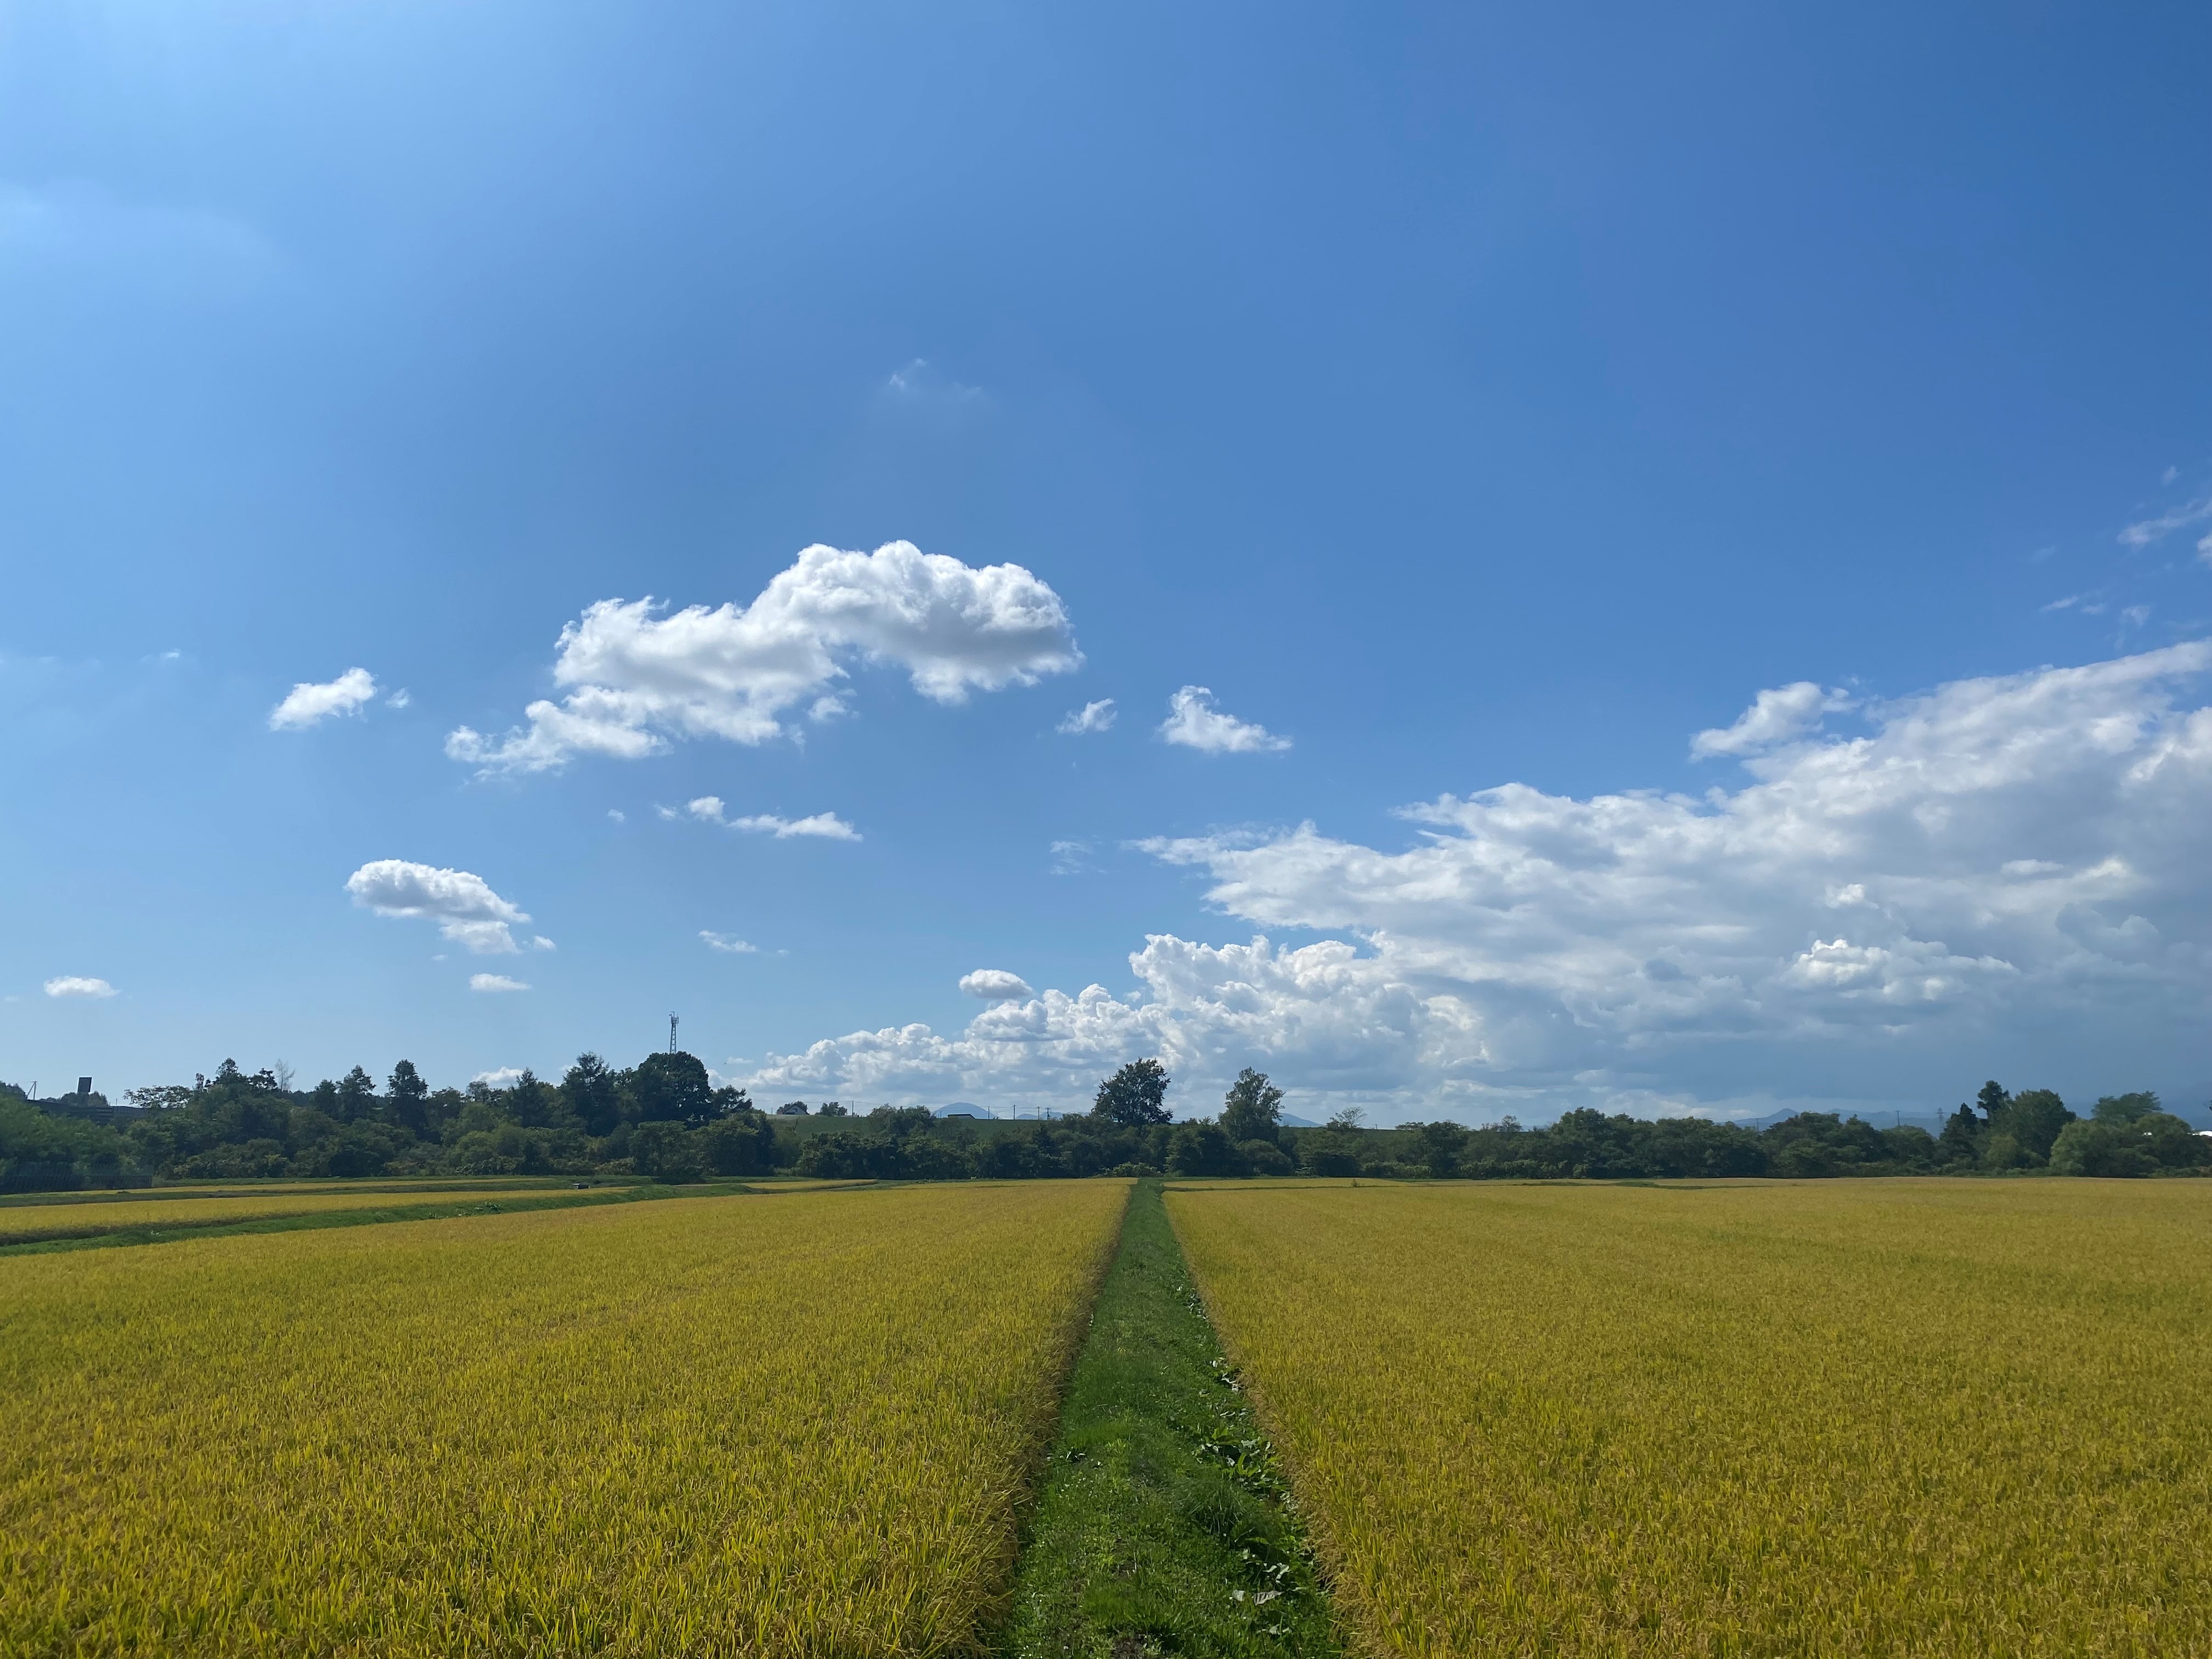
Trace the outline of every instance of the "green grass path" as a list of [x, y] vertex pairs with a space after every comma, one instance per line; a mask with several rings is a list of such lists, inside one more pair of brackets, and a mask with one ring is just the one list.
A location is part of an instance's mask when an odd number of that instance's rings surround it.
[[1011, 1659], [1133, 1659], [1167, 1655], [1249, 1659], [1309, 1659], [1339, 1654], [1329, 1606], [1277, 1464], [1206, 1317], [1153, 1180], [1133, 1192], [1120, 1247], [1095, 1304], [1091, 1331], [1071, 1377], [1059, 1431], [1028, 1523], [1001, 1652]]

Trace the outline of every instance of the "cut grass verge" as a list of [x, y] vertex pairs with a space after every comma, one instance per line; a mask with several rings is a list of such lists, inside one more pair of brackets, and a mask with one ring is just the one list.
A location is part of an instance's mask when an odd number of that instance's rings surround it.
[[1099, 1292], [1089, 1335], [1070, 1381], [1059, 1430], [1027, 1527], [1001, 1651], [1011, 1659], [1132, 1659], [1163, 1655], [1271, 1659], [1338, 1655], [1329, 1605], [1278, 1465], [1209, 1325], [1164, 1209], [1158, 1182], [1141, 1181], [1132, 1194], [1118, 1252]]

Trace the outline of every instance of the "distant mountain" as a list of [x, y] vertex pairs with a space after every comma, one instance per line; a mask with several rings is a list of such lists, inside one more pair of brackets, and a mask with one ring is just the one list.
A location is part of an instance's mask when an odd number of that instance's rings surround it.
[[[1895, 1111], [1869, 1109], [1855, 1114], [1847, 1110], [1838, 1114], [1845, 1119], [1856, 1115], [1877, 1129], [1898, 1127], [1917, 1127], [1939, 1135], [1949, 1114], [1946, 1113], [1902, 1113]], [[1729, 1120], [1740, 1127], [1763, 1131], [1798, 1115], [1798, 1109], [1785, 1109], [1759, 1117]]]

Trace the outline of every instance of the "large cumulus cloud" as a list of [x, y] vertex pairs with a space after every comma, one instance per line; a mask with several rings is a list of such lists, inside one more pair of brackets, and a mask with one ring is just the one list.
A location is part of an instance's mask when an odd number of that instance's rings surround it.
[[2054, 1080], [2094, 1076], [2115, 1087], [2200, 1070], [2212, 972], [2212, 709], [2193, 704], [2212, 645], [2195, 642], [2101, 664], [1969, 680], [1859, 711], [1862, 732], [1824, 736], [1816, 724], [1840, 699], [1793, 696], [1782, 721], [1771, 693], [1741, 723], [1775, 745], [1746, 762], [1739, 787], [1567, 798], [1515, 783], [1402, 809], [1419, 841], [1391, 850], [1334, 838], [1310, 823], [1273, 836], [1154, 841], [1156, 856], [1206, 872], [1216, 907], [1267, 930], [1317, 930], [1340, 937], [1301, 947], [1205, 945], [1159, 935], [1130, 959], [1140, 988], [1119, 1000], [1101, 987], [994, 1006], [953, 1039], [914, 1026], [838, 1039], [773, 1063], [797, 1077], [869, 1079], [880, 1092], [926, 1094], [933, 1085], [1073, 1100], [1109, 1061], [1156, 1051], [1206, 1088], [1244, 1062], [1270, 1067], [1296, 1088], [1414, 1113], [1603, 1103], [1684, 1106], [1807, 1101], [1929, 1108], [2001, 1065]]

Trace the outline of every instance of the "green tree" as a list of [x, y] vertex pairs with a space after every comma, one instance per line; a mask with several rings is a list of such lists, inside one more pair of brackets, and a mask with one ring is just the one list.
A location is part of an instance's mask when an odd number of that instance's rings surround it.
[[718, 1115], [712, 1084], [703, 1063], [689, 1053], [657, 1051], [641, 1062], [632, 1074], [631, 1085], [639, 1122], [679, 1121], [695, 1125], [703, 1123]]
[[552, 1122], [554, 1115], [553, 1093], [526, 1066], [508, 1092], [505, 1110], [515, 1123], [525, 1127], [546, 1127]]
[[596, 1054], [588, 1051], [580, 1054], [562, 1077], [562, 1090], [568, 1104], [580, 1121], [586, 1133], [595, 1138], [611, 1135], [622, 1121], [621, 1091], [614, 1073]]
[[1939, 1152], [1944, 1162], [1950, 1164], [1971, 1164], [1979, 1162], [1984, 1127], [1972, 1108], [1962, 1103], [1947, 1121], [1938, 1142]]
[[371, 1120], [376, 1116], [377, 1098], [374, 1079], [357, 1064], [336, 1087], [337, 1109], [331, 1114], [343, 1124]]
[[1256, 1140], [1275, 1143], [1279, 1137], [1283, 1091], [1273, 1085], [1267, 1076], [1248, 1066], [1242, 1070], [1226, 1094], [1219, 1123], [1230, 1140], [1239, 1144]]
[[2137, 1177], [2152, 1174], [2157, 1163], [2147, 1147], [2132, 1143], [2125, 1124], [2102, 1120], [2077, 1121], [2064, 1127], [2055, 1142], [2049, 1166], [2055, 1174], [2071, 1176]]
[[2093, 1117], [2097, 1122], [2124, 1125], [2163, 1110], [2160, 1097], [2154, 1091], [2141, 1091], [2133, 1093], [2100, 1097], [2093, 1106]]
[[1976, 1097], [1976, 1103], [1985, 1123], [1994, 1122], [2009, 1104], [2010, 1098], [2006, 1091], [1993, 1079], [1986, 1082]]
[[665, 1182], [690, 1182], [702, 1180], [706, 1170], [706, 1152], [700, 1137], [672, 1119], [641, 1121], [630, 1133], [630, 1155], [638, 1173]]
[[707, 1166], [714, 1174], [727, 1176], [766, 1175], [774, 1170], [775, 1143], [774, 1130], [769, 1118], [749, 1106], [729, 1113], [696, 1132]]
[[2027, 1090], [2012, 1097], [1991, 1127], [2011, 1137], [2033, 1164], [2040, 1164], [2046, 1162], [2058, 1134], [2068, 1123], [2075, 1121], [2076, 1115], [2066, 1107], [2059, 1095], [2051, 1090]]
[[1171, 1080], [1158, 1060], [1148, 1058], [1127, 1063], [1100, 1084], [1091, 1116], [1128, 1127], [1169, 1123], [1170, 1115], [1164, 1104], [1164, 1096]]
[[397, 1063], [388, 1080], [387, 1103], [391, 1121], [413, 1133], [421, 1134], [426, 1127], [425, 1103], [430, 1091], [411, 1061], [403, 1059]]
[[1260, 1176], [1278, 1176], [1294, 1174], [1297, 1165], [1277, 1141], [1256, 1139], [1242, 1143], [1238, 1149], [1252, 1174]]
[[1468, 1132], [1458, 1124], [1447, 1121], [1437, 1121], [1414, 1127], [1423, 1163], [1431, 1178], [1448, 1178], [1458, 1173], [1459, 1161], [1468, 1140]]
[[1176, 1124], [1170, 1132], [1168, 1148], [1168, 1168], [1175, 1174], [1194, 1176], [1235, 1176], [1250, 1172], [1237, 1147], [1219, 1124], [1209, 1120]]

